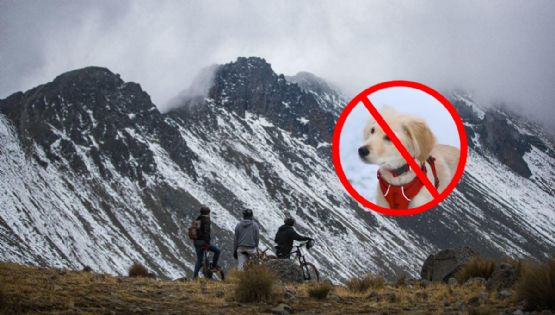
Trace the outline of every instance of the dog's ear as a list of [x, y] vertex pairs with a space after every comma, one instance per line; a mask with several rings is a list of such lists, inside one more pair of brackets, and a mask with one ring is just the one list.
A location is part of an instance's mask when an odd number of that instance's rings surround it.
[[425, 161], [429, 156], [435, 144], [435, 138], [433, 134], [428, 126], [425, 121], [418, 119], [411, 119], [406, 121], [403, 126], [405, 131], [411, 140], [414, 146], [415, 152], [415, 158], [421, 162]]

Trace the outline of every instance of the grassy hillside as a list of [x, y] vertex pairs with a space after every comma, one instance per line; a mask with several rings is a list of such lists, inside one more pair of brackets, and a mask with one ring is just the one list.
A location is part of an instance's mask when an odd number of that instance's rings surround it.
[[226, 282], [180, 280], [176, 281], [141, 278], [118, 277], [90, 272], [24, 266], [11, 263], [0, 263], [0, 313], [66, 314], [236, 314], [279, 313], [278, 305], [284, 303], [281, 308], [296, 314], [314, 314], [405, 313], [436, 314], [453, 313], [496, 314], [506, 311], [512, 313], [519, 307], [510, 296], [502, 296], [496, 292], [488, 292], [482, 284], [448, 286], [444, 283], [423, 285], [417, 281], [398, 283], [369, 282], [368, 288], [358, 282], [350, 288], [342, 286], [332, 286], [329, 295], [321, 294], [320, 289], [308, 284], [297, 285], [277, 283], [271, 288], [272, 298], [266, 302], [239, 303], [236, 298], [236, 290], [242, 277], [236, 272], [231, 272]]

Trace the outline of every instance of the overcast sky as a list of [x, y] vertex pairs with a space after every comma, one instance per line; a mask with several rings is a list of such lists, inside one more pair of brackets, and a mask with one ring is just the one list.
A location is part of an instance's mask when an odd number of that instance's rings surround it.
[[265, 58], [278, 73], [293, 74], [302, 70], [312, 72], [337, 84], [351, 97], [362, 89], [382, 81], [397, 79], [418, 81], [439, 90], [458, 88], [470, 90], [482, 102], [504, 102], [546, 123], [555, 131], [555, 1], [297, 1], [67, 1], [30, 1], [0, 0], [0, 98], [51, 80], [61, 72], [90, 65], [104, 66], [122, 75], [124, 80], [139, 82], [162, 110], [167, 102], [190, 84], [196, 73], [204, 66], [232, 61], [238, 56], [260, 56]]

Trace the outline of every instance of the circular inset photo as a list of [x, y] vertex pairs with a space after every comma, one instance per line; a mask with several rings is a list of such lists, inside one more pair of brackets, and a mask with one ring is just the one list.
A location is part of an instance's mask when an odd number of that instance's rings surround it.
[[348, 104], [340, 116], [336, 125], [332, 147], [334, 164], [337, 174], [348, 192], [358, 201], [366, 207], [384, 214], [393, 215], [411, 215], [425, 211], [437, 205], [453, 191], [463, 173], [467, 154], [467, 141], [462, 120], [448, 100], [436, 91], [419, 83], [407, 81], [391, 81], [374, 86], [360, 93]]

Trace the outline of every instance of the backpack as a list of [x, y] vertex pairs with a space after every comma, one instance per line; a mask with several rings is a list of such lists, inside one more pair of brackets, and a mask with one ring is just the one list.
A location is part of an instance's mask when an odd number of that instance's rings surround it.
[[188, 229], [188, 237], [192, 240], [196, 240], [199, 238], [200, 232], [201, 221], [199, 220], [193, 220], [190, 227]]

